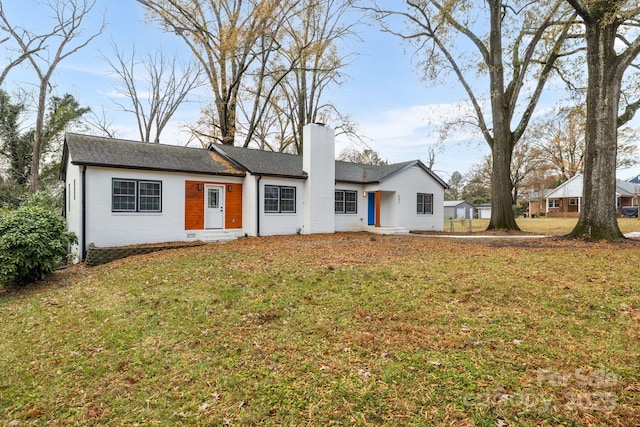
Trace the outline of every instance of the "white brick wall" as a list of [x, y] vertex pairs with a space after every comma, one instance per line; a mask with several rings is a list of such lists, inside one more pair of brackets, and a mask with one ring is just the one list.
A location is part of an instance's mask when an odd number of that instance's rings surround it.
[[[434, 179], [418, 166], [414, 166], [386, 180], [380, 186], [380, 190], [395, 191], [395, 200], [390, 200], [389, 208], [381, 211], [382, 226], [388, 225], [399, 226], [412, 230], [427, 230], [442, 231], [444, 218], [444, 189]], [[417, 193], [433, 193], [433, 214], [417, 214], [416, 210], [417, 200]]]
[[335, 132], [333, 128], [315, 124], [309, 124], [304, 127], [303, 144], [303, 170], [309, 174], [305, 183], [304, 206], [304, 225], [302, 230], [303, 234], [322, 233], [333, 233], [335, 229], [334, 210], [335, 172]]
[[[86, 244], [93, 243], [99, 247], [189, 240], [184, 226], [185, 216], [185, 180], [219, 181], [235, 183], [242, 183], [242, 178], [218, 177], [203, 175], [188, 175], [175, 173], [89, 167], [86, 176]], [[162, 181], [162, 213], [134, 213], [112, 212], [112, 178]]]

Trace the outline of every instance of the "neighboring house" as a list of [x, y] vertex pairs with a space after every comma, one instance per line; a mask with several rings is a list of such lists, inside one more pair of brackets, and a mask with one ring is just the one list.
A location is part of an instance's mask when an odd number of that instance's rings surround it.
[[475, 213], [475, 209], [473, 205], [467, 202], [462, 200], [463, 201], [444, 201], [444, 219], [470, 219], [474, 218]]
[[628, 179], [625, 181], [635, 184], [640, 184], [640, 175], [636, 175], [636, 176]]
[[80, 240], [76, 250], [80, 260], [84, 260], [89, 243], [101, 247], [179, 241], [218, 240], [226, 237], [324, 233], [340, 231], [405, 232], [411, 230], [442, 230], [444, 221], [443, 202], [446, 183], [418, 160], [389, 165], [375, 166], [335, 161], [334, 129], [315, 124], [305, 126], [303, 156], [213, 144], [209, 149], [180, 147], [74, 134], [65, 137], [61, 175], [65, 183], [65, 214], [69, 231], [74, 231]]
[[477, 213], [477, 217], [480, 219], [491, 219], [492, 207], [491, 203], [482, 203], [484, 204], [479, 204], [476, 208]]
[[529, 195], [528, 202], [529, 202], [527, 215], [531, 218], [539, 217], [545, 214], [546, 210], [546, 199], [548, 194], [555, 190], [553, 189], [543, 189], [533, 193]]
[[[546, 190], [537, 193], [529, 199], [529, 215], [534, 216], [563, 217], [578, 217], [582, 208], [583, 182], [583, 175], [577, 174], [554, 189]], [[637, 198], [640, 188], [637, 184], [628, 181], [616, 180], [616, 207], [619, 215], [622, 208], [629, 206], [637, 206], [638, 202]]]

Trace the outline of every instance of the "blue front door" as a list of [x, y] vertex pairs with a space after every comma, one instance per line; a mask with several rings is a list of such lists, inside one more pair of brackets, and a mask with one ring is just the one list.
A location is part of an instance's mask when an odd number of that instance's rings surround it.
[[376, 200], [376, 194], [373, 192], [369, 192], [368, 195], [368, 225], [375, 225], [375, 220], [376, 220], [375, 216]]

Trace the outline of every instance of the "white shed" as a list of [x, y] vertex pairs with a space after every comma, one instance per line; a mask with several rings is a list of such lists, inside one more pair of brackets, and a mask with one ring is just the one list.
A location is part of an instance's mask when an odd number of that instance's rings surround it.
[[477, 206], [476, 209], [478, 214], [478, 218], [483, 219], [490, 219], [491, 217], [491, 213], [492, 205], [489, 203], [485, 203]]

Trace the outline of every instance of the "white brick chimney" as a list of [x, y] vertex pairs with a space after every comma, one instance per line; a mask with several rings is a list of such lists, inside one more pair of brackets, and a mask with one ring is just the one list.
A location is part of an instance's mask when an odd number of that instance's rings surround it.
[[304, 189], [304, 224], [302, 234], [327, 233], [335, 233], [335, 135], [334, 129], [321, 124], [307, 124], [303, 130], [303, 169], [308, 175]]

